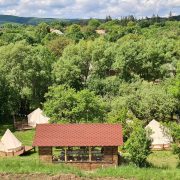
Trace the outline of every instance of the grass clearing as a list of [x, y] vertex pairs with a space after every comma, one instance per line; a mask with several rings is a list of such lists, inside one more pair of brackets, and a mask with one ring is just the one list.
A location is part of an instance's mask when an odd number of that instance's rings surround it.
[[[167, 180], [165, 179], [172, 180], [180, 180], [180, 169], [176, 168], [178, 161], [177, 156], [173, 155], [170, 151], [155, 151], [148, 157], [148, 161], [155, 167], [147, 168], [138, 168], [132, 165], [122, 165], [116, 168], [112, 168], [100, 169], [93, 171], [89, 173], [79, 169], [61, 164], [43, 164], [39, 162], [38, 153], [30, 153], [26, 155], [16, 157], [0, 158], [0, 173], [10, 173], [14, 174], [21, 173], [25, 173], [30, 174], [34, 173], [53, 174], [51, 175], [60, 174], [74, 174], [78, 176], [94, 178], [101, 177], [101, 178], [106, 177], [125, 178], [129, 179], [133, 178], [141, 180]], [[34, 139], [35, 130], [30, 130], [26, 131], [17, 131], [13, 132], [18, 139], [22, 141], [23, 145], [32, 145], [33, 137]], [[2, 136], [6, 129], [10, 127], [9, 125], [0, 126], [1, 132], [0, 136]]]
[[170, 151], [153, 151], [153, 153], [149, 155], [148, 160], [154, 167], [165, 168], [176, 168], [178, 165], [178, 159], [177, 155], [172, 154], [172, 152]]
[[36, 173], [55, 174], [62, 174], [60, 173], [67, 174], [74, 174], [80, 176], [82, 176], [82, 174], [81, 170], [68, 166], [64, 166], [63, 164], [56, 164], [58, 165], [50, 164], [44, 164], [40, 163], [38, 157], [37, 153], [36, 153], [29, 155], [25, 156], [15, 157], [9, 158], [11, 157], [5, 158], [0, 158], [0, 172], [3, 173], [11, 173], [15, 174], [20, 173], [28, 173], [28, 174], [32, 173]]
[[14, 132], [14, 135], [24, 144], [22, 145], [27, 145], [31, 146], [32, 144], [35, 133], [35, 129], [31, 129], [33, 130], [22, 131], [18, 131]]
[[130, 178], [134, 178], [140, 180], [178, 180], [180, 179], [180, 170], [178, 169], [170, 169], [152, 168], [139, 168], [132, 166], [123, 166], [122, 164], [122, 166], [115, 168], [101, 169], [97, 170], [94, 174], [91, 174], [92, 177], [113, 177]]

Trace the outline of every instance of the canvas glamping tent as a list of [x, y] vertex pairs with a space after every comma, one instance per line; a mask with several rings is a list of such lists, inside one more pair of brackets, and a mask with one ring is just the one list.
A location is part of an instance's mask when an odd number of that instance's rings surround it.
[[0, 144], [0, 153], [1, 151], [0, 155], [6, 156], [13, 155], [11, 156], [15, 155], [15, 153], [17, 153], [18, 156], [19, 154], [17, 152], [18, 152], [22, 151], [20, 154], [24, 151], [22, 150], [24, 149], [21, 142], [15, 137], [9, 129], [7, 129], [5, 133], [1, 139]]
[[168, 149], [170, 146], [172, 141], [173, 141], [171, 136], [168, 133], [168, 129], [160, 124], [160, 123], [153, 119], [146, 127], [146, 129], [150, 129], [152, 132], [152, 134], [150, 136], [152, 140], [151, 148], [155, 150], [157, 150]]
[[43, 111], [39, 108], [38, 108], [32, 112], [28, 115], [28, 125], [32, 127], [36, 127], [37, 124], [47, 124], [50, 118], [49, 118], [44, 115], [43, 116]]

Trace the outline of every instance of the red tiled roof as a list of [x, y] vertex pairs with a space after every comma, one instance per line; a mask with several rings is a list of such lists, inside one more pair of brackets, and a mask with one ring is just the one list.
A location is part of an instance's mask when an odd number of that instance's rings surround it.
[[36, 131], [35, 138], [33, 144], [33, 146], [119, 146], [123, 144], [122, 129], [121, 125], [113, 124], [60, 124], [40, 124], [36, 126]]

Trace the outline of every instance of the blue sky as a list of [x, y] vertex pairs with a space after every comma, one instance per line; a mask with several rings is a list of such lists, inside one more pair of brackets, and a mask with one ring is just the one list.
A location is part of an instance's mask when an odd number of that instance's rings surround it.
[[0, 0], [0, 14], [4, 14], [21, 16], [30, 17], [28, 16], [39, 17], [67, 18], [104, 18], [109, 15], [114, 18], [118, 18], [122, 16], [133, 15], [139, 18], [141, 17], [150, 16], [153, 14], [158, 14], [161, 16], [168, 16], [169, 12], [172, 11], [173, 15], [180, 15], [180, 0]]

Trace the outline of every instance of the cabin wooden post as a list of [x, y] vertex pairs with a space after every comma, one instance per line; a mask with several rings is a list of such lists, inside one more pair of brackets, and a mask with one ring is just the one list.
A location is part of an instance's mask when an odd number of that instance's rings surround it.
[[89, 146], [89, 160], [91, 163], [92, 157], [91, 146], [90, 148]]
[[65, 147], [65, 162], [67, 162], [67, 147]]

